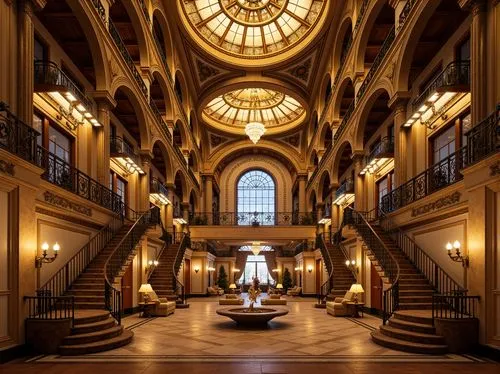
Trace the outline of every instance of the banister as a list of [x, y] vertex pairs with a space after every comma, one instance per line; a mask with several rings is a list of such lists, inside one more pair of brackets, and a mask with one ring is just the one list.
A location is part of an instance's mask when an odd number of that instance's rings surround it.
[[173, 266], [172, 271], [176, 287], [177, 288], [173, 291], [177, 293], [178, 286], [180, 286], [181, 294], [180, 296], [182, 304], [185, 304], [186, 299], [185, 292], [185, 286], [180, 280], [178, 276], [178, 270], [180, 269], [180, 265], [183, 258], [185, 250], [187, 247], [189, 239], [189, 234], [184, 233], [179, 246]]
[[317, 243], [319, 243], [320, 250], [324, 260], [326, 266], [329, 273], [329, 275], [327, 279], [321, 286], [318, 293], [318, 304], [322, 304], [331, 288], [333, 288], [333, 279], [334, 273], [333, 262], [330, 255], [329, 251], [324, 240], [323, 235], [319, 234], [317, 236]]

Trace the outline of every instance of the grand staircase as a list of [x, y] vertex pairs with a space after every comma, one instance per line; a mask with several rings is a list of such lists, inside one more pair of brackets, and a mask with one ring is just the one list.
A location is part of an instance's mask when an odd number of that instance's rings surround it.
[[175, 282], [173, 270], [178, 251], [180, 244], [176, 243], [167, 245], [158, 258], [158, 264], [152, 272], [149, 278], [149, 282], [156, 293], [159, 297], [166, 298], [173, 301], [177, 301], [177, 295], [175, 291]]
[[333, 268], [333, 287], [331, 287], [327, 296], [327, 301], [333, 301], [337, 297], [343, 297], [350, 288], [353, 283], [356, 283], [356, 279], [351, 271], [346, 267], [345, 262], [347, 259], [344, 253], [341, 249], [340, 245], [335, 245], [328, 242], [326, 244], [326, 248], [328, 251], [332, 262]]
[[432, 309], [433, 305], [433, 293], [438, 292], [445, 294], [452, 292], [463, 292], [463, 288], [455, 282], [421, 249], [386, 217], [380, 212], [361, 213], [354, 211], [346, 223], [353, 225], [362, 239], [369, 258], [384, 282], [383, 313], [383, 325], [371, 334], [373, 341], [380, 345], [397, 350], [414, 353], [435, 354], [442, 354], [449, 352], [444, 337], [437, 335], [433, 323]]

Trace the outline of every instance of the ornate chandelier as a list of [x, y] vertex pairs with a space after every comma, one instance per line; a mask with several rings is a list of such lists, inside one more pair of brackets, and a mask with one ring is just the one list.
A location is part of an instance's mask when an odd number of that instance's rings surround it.
[[257, 89], [253, 89], [250, 97], [251, 101], [251, 108], [249, 115], [249, 121], [244, 129], [246, 134], [254, 144], [257, 144], [261, 137], [266, 131], [264, 124], [260, 122], [257, 118], [258, 97], [258, 93]]
[[262, 248], [259, 242], [253, 242], [251, 246], [251, 250], [254, 256], [257, 256], [260, 252]]

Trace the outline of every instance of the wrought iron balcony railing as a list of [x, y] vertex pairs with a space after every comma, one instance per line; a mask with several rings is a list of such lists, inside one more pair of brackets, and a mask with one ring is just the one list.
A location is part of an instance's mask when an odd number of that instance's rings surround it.
[[3, 102], [0, 102], [0, 147], [21, 158], [36, 165], [37, 163], [37, 138], [40, 134], [34, 129], [22, 121], [9, 110], [7, 104]]
[[375, 146], [367, 157], [367, 163], [377, 158], [389, 158], [394, 157], [394, 137], [383, 137], [379, 143]]
[[134, 161], [138, 161], [138, 155], [134, 151], [133, 147], [129, 144], [123, 140], [123, 138], [117, 136], [113, 137], [113, 135], [110, 139], [110, 149], [111, 157], [131, 157]]
[[55, 63], [50, 61], [34, 61], [34, 75], [35, 91], [42, 92], [70, 92], [79, 102], [83, 104], [88, 111], [92, 111], [93, 107], [92, 102], [84, 93]]
[[334, 142], [335, 142], [340, 138], [344, 131], [351, 117], [355, 107], [355, 102], [353, 99], [350, 105], [346, 111], [338, 128], [334, 136]]
[[346, 179], [337, 189], [335, 194], [336, 198], [338, 198], [348, 193], [354, 193], [354, 181], [351, 179]]
[[270, 212], [266, 213], [256, 212], [203, 212], [190, 215], [190, 226], [214, 225], [219, 226], [290, 226], [295, 225], [312, 226], [317, 224], [317, 214], [313, 212], [311, 213], [285, 212]]
[[444, 70], [430, 82], [421, 94], [413, 101], [412, 106], [414, 112], [418, 110], [424, 103], [436, 93], [453, 92], [466, 92], [470, 91], [470, 61], [455, 61], [448, 64]]
[[496, 110], [466, 133], [465, 135], [467, 139], [467, 166], [472, 165], [500, 150], [500, 104], [497, 104]]
[[168, 128], [168, 126], [163, 117], [161, 113], [155, 103], [153, 99], [150, 99], [150, 106], [152, 110], [160, 124], [162, 131], [167, 138], [167, 139], [171, 141], [172, 140], [172, 136]]
[[59, 157], [40, 146], [37, 146], [37, 161], [39, 166], [46, 171], [42, 175], [43, 179], [57, 186], [65, 189], [79, 196], [99, 205], [116, 213], [125, 214], [125, 205], [122, 201], [121, 197], [89, 176]]

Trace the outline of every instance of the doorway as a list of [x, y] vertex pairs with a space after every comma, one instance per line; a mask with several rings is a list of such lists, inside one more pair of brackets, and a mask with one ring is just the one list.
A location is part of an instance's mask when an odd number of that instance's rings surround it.
[[133, 275], [132, 266], [128, 266], [128, 267], [122, 279], [121, 285], [122, 297], [122, 306], [124, 313], [128, 314], [133, 312]]
[[371, 264], [371, 308], [379, 310], [382, 310], [382, 301], [383, 283], [382, 279], [379, 275], [373, 264]]

